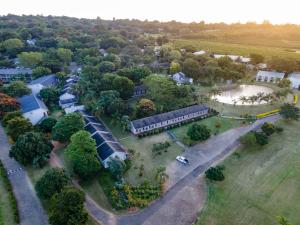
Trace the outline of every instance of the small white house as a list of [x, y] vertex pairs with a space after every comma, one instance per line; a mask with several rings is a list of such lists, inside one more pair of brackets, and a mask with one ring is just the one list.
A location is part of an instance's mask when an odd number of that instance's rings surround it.
[[193, 78], [191, 78], [187, 77], [184, 73], [180, 72], [177, 73], [172, 75], [172, 79], [178, 84], [176, 85], [189, 84], [193, 84]]
[[76, 102], [77, 104], [77, 100], [76, 96], [67, 92], [63, 94], [59, 97], [59, 103], [60, 107], [64, 109], [68, 107], [75, 106]]
[[291, 73], [288, 77], [288, 78], [291, 82], [292, 89], [293, 88], [298, 89], [300, 86], [300, 72], [293, 72], [295, 73]]
[[27, 95], [20, 98], [18, 100], [21, 106], [21, 111], [24, 117], [30, 120], [30, 122], [34, 125], [38, 124], [39, 122], [48, 117], [48, 109], [42, 101], [34, 94], [29, 94], [31, 95]]
[[43, 76], [36, 79], [32, 81], [27, 85], [32, 91], [32, 93], [37, 94], [44, 88], [56, 86], [58, 82], [57, 78], [55, 74], [51, 74], [49, 75]]
[[266, 82], [277, 83], [283, 79], [285, 75], [284, 73], [271, 71], [258, 71], [257, 75], [256, 76], [256, 81], [262, 82]]

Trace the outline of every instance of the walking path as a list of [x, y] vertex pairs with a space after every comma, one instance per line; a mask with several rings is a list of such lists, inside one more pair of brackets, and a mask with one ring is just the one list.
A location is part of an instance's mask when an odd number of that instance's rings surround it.
[[9, 157], [9, 153], [10, 147], [7, 137], [2, 126], [0, 124], [0, 158], [5, 168], [8, 173], [8, 176], [13, 188], [13, 191], [18, 203], [18, 208], [20, 215], [20, 219], [21, 225], [48, 225], [48, 219], [46, 214], [36, 194], [34, 189], [26, 172], [20, 164], [14, 160]]

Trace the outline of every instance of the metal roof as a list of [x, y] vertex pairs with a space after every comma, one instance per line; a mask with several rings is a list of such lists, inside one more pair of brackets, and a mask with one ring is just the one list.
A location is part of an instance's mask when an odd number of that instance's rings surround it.
[[18, 98], [18, 100], [21, 106], [21, 109], [22, 113], [26, 113], [34, 110], [42, 108], [43, 109], [48, 110], [44, 103], [39, 99], [38, 98], [35, 94], [32, 94], [28, 95]]
[[7, 75], [12, 75], [27, 74], [32, 74], [32, 70], [28, 68], [6, 68], [4, 69], [0, 69], [0, 74]]
[[30, 82], [29, 85], [42, 84], [44, 86], [49, 86], [57, 83], [57, 79], [55, 74], [48, 74], [50, 75], [43, 76], [36, 79]]
[[180, 117], [187, 115], [205, 110], [209, 109], [208, 108], [207, 106], [203, 105], [195, 105], [172, 111], [156, 115], [140, 119], [132, 121], [133, 126], [137, 129], [140, 128], [142, 128], [146, 126], [154, 125], [154, 124], [162, 122]]

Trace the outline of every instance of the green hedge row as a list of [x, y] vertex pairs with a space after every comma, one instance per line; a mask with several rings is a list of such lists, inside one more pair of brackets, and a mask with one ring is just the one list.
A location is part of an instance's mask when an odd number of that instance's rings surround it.
[[0, 175], [3, 180], [4, 185], [6, 190], [8, 191], [9, 201], [10, 201], [13, 212], [15, 223], [18, 224], [20, 223], [20, 218], [19, 214], [17, 201], [14, 195], [13, 191], [12, 186], [9, 180], [5, 169], [1, 161], [0, 162]]

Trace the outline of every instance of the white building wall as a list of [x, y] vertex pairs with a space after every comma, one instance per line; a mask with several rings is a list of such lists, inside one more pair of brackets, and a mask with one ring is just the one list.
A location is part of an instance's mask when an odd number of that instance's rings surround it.
[[116, 158], [117, 158], [123, 161], [126, 160], [127, 156], [128, 155], [124, 152], [114, 152], [113, 154], [103, 161], [102, 162], [102, 163], [104, 167], [104, 168], [108, 168], [108, 161], [109, 163], [111, 159]]
[[288, 78], [291, 82], [292, 88], [298, 89], [300, 85], [300, 78]]
[[36, 84], [32, 85], [28, 85], [28, 89], [29, 87], [31, 89], [33, 94], [39, 94], [40, 90], [41, 90], [45, 87], [43, 85], [39, 84]]
[[47, 110], [45, 109], [40, 108], [35, 110], [34, 110], [30, 112], [24, 113], [23, 116], [28, 119], [29, 119], [32, 124], [34, 125], [38, 124], [41, 120], [47, 117], [48, 117]]

